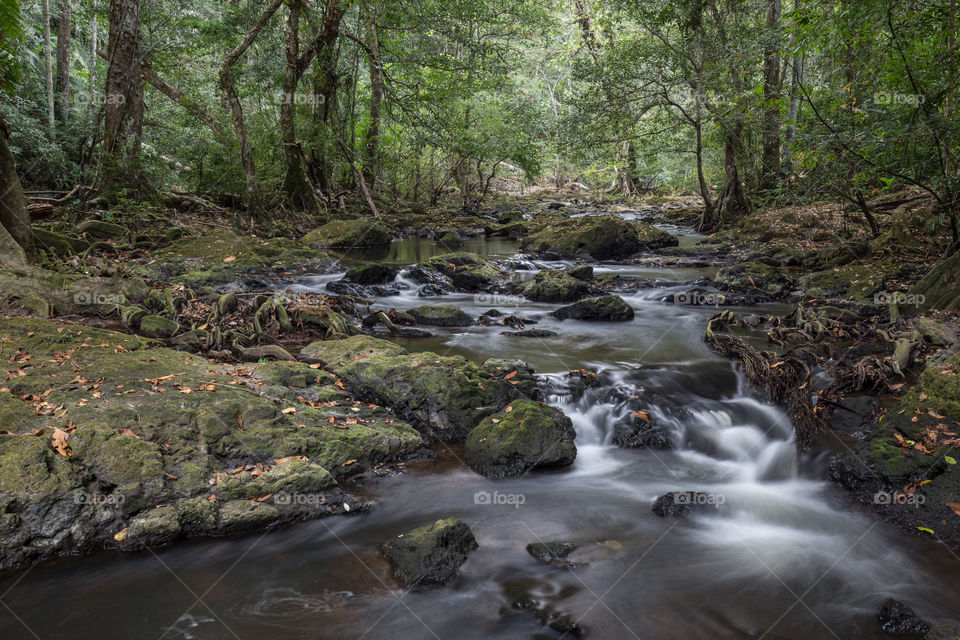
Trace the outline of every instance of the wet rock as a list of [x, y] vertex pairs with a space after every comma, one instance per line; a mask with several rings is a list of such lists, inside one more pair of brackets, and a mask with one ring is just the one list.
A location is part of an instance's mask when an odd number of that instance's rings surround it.
[[484, 372], [488, 373], [492, 378], [510, 383], [519, 393], [528, 398], [536, 400], [542, 400], [542, 393], [536, 375], [535, 370], [524, 361], [519, 359], [491, 358], [483, 362], [481, 366]]
[[641, 246], [641, 250], [648, 251], [654, 251], [666, 247], [675, 247], [679, 245], [679, 239], [671, 234], [650, 224], [635, 222], [634, 225], [637, 231]]
[[427, 284], [419, 288], [417, 292], [418, 297], [435, 297], [448, 295], [448, 291], [440, 285], [432, 284]]
[[792, 280], [776, 268], [759, 262], [745, 262], [721, 269], [713, 279], [718, 288], [741, 292], [753, 293], [758, 292], [768, 296], [775, 297], [783, 295], [792, 284]]
[[632, 418], [631, 422], [617, 425], [614, 431], [613, 443], [624, 448], [644, 448], [667, 449], [672, 448], [672, 441], [668, 431], [639, 418]]
[[878, 613], [878, 621], [883, 632], [890, 634], [894, 634], [907, 637], [924, 637], [930, 630], [930, 626], [917, 616], [911, 608], [900, 602], [893, 599], [887, 599], [881, 607]]
[[439, 520], [431, 525], [421, 527], [383, 543], [379, 548], [391, 565], [393, 575], [406, 589], [417, 590], [444, 585], [454, 577], [471, 552], [479, 547], [468, 526], [459, 520], [451, 518], [444, 520]]
[[221, 530], [227, 533], [246, 531], [262, 528], [278, 520], [280, 516], [279, 511], [273, 506], [264, 502], [259, 502], [252, 500], [231, 500], [221, 506], [219, 512], [219, 525]]
[[592, 282], [594, 279], [594, 268], [590, 265], [582, 265], [566, 268], [565, 272], [572, 277], [585, 282]]
[[163, 339], [170, 338], [179, 331], [180, 325], [176, 322], [158, 315], [149, 315], [144, 317], [140, 320], [139, 327], [139, 333], [145, 337]]
[[407, 289], [407, 285], [403, 283], [395, 283], [379, 285], [362, 285], [348, 280], [345, 278], [338, 281], [330, 282], [326, 284], [326, 289], [339, 295], [366, 299], [395, 296]]
[[643, 246], [636, 229], [632, 224], [616, 216], [603, 215], [601, 216], [584, 216], [579, 218], [550, 220], [543, 229], [526, 237], [520, 247], [541, 254], [550, 254], [563, 258], [575, 258], [579, 256], [588, 255], [597, 260], [607, 260], [627, 257], [639, 251]]
[[[260, 363], [253, 372], [162, 347], [156, 341], [114, 332], [17, 317], [0, 323], [0, 341], [31, 356], [30, 363], [0, 362], [0, 377], [18, 368], [24, 373], [4, 382], [10, 393], [0, 392], [0, 428], [27, 435], [0, 435], [0, 513], [16, 517], [0, 517], [0, 568], [29, 560], [119, 544], [123, 548], [166, 541], [178, 536], [216, 534], [336, 512], [335, 506], [350, 500], [333, 480], [414, 455], [422, 446], [422, 437], [410, 426], [383, 409], [354, 404], [334, 376], [299, 362]], [[302, 509], [267, 509], [248, 506], [280, 490], [337, 496], [337, 500], [320, 500]], [[41, 396], [62, 413], [39, 412], [19, 396]], [[157, 513], [156, 505], [176, 505], [182, 532], [178, 534], [168, 510]], [[56, 354], [67, 352], [77, 369], [56, 365]], [[245, 503], [229, 507], [220, 500], [206, 500], [212, 494]], [[75, 425], [59, 436], [61, 444], [55, 447], [54, 428]], [[250, 384], [241, 389], [232, 384], [242, 376]], [[126, 540], [113, 539], [126, 527]]]
[[590, 284], [563, 271], [541, 271], [530, 281], [522, 285], [522, 292], [529, 299], [535, 301], [556, 303], [576, 301], [596, 291]]
[[526, 551], [532, 556], [541, 562], [548, 563], [564, 560], [579, 546], [575, 543], [569, 542], [538, 542], [526, 545]]
[[635, 315], [633, 308], [618, 295], [608, 295], [600, 297], [582, 300], [571, 305], [559, 308], [551, 314], [560, 320], [569, 319], [595, 321], [628, 321], [633, 319]]
[[576, 617], [559, 609], [556, 604], [573, 595], [578, 589], [571, 587], [558, 587], [533, 578], [518, 578], [503, 584], [503, 592], [509, 605], [508, 611], [530, 611], [544, 625], [566, 637], [583, 637], [584, 631]]
[[511, 476], [521, 475], [532, 469], [571, 465], [576, 457], [575, 432], [570, 419], [557, 409], [531, 400], [518, 399], [514, 401], [502, 412], [486, 417], [467, 437], [465, 444], [466, 459], [471, 468], [485, 476], [496, 479]]
[[559, 335], [558, 333], [553, 331], [540, 329], [527, 329], [525, 330], [509, 332], [511, 331], [502, 332], [502, 335], [514, 337], [543, 338], [555, 337]]
[[346, 249], [389, 246], [392, 241], [392, 234], [376, 220], [343, 220], [330, 222], [312, 231], [302, 238], [301, 243], [316, 248], [325, 248]]
[[657, 498], [652, 509], [655, 514], [663, 518], [674, 517], [682, 517], [694, 513], [705, 513], [716, 512], [722, 505], [718, 496], [694, 491], [678, 491], [667, 493]]
[[418, 324], [431, 326], [446, 327], [459, 327], [470, 326], [474, 324], [473, 318], [468, 314], [457, 307], [452, 305], [423, 305], [410, 309], [408, 312], [415, 320]]
[[458, 233], [451, 231], [440, 236], [437, 240], [438, 244], [447, 247], [460, 247], [463, 245], [463, 241]]
[[471, 253], [460, 252], [438, 256], [426, 262], [422, 266], [440, 273], [447, 277], [456, 289], [466, 291], [473, 292], [487, 289], [500, 281], [504, 274], [495, 264]]
[[[920, 375], [916, 383], [875, 425], [856, 449], [830, 461], [829, 477], [845, 486], [855, 498], [883, 514], [888, 519], [915, 535], [920, 527], [935, 531], [936, 539], [954, 550], [960, 549], [960, 520], [947, 505], [956, 501], [960, 491], [960, 464], [949, 464], [947, 458], [960, 461], [960, 450], [953, 436], [943, 433], [943, 424], [951, 424], [948, 417], [960, 414], [960, 355], [955, 353], [940, 359], [934, 357]], [[917, 487], [917, 480], [929, 481]], [[903, 490], [910, 485], [916, 488], [912, 491]]]
[[381, 264], [366, 264], [351, 268], [346, 273], [343, 279], [362, 285], [376, 285], [388, 283], [393, 281], [397, 274], [397, 269], [393, 266]]
[[301, 360], [309, 362], [324, 362], [327, 370], [342, 378], [360, 399], [389, 407], [402, 419], [411, 421], [422, 433], [445, 440], [461, 441], [486, 416], [505, 406], [523, 393], [501, 375], [496, 376], [460, 356], [442, 356], [428, 352], [410, 354], [395, 344], [366, 336], [356, 336], [343, 340], [314, 342], [301, 352]]

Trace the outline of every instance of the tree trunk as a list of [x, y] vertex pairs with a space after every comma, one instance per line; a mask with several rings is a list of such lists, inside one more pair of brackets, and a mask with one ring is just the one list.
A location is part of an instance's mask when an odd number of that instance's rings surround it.
[[319, 140], [312, 153], [312, 174], [322, 190], [328, 192], [332, 190], [332, 169], [329, 157], [335, 144], [329, 130], [331, 117], [335, 112], [335, 98], [338, 87], [337, 67], [339, 56], [338, 44], [342, 19], [345, 12], [340, 0], [326, 0], [323, 23], [318, 38], [318, 48], [316, 58], [316, 69], [314, 85], [317, 102], [316, 116], [316, 124]]
[[52, 50], [50, 20], [49, 0], [42, 0], [41, 4], [43, 36], [43, 48], [45, 71], [47, 107], [47, 121], [48, 131], [51, 138], [55, 138], [55, 99], [52, 60]]
[[782, 9], [781, 0], [768, 0], [766, 18], [767, 35], [764, 50], [764, 85], [763, 146], [760, 188], [766, 190], [776, 186], [780, 171], [780, 115], [779, 111], [780, 83], [779, 34]]
[[24, 197], [12, 154], [8, 145], [6, 124], [0, 118], [0, 191], [0, 243], [0, 263], [10, 266], [26, 264], [28, 256], [33, 254], [32, 234]]
[[382, 105], [384, 93], [384, 77], [379, 42], [379, 36], [376, 17], [366, 4], [363, 4], [367, 44], [369, 51], [369, 71], [371, 87], [370, 120], [366, 138], [366, 161], [364, 165], [364, 174], [370, 188], [374, 190], [379, 169], [379, 139]]
[[725, 186], [718, 199], [716, 210], [718, 225], [750, 212], [751, 206], [737, 168], [737, 156], [743, 124], [738, 123], [728, 130], [724, 146], [725, 158], [724, 164], [725, 174]]
[[[89, 68], [88, 87], [87, 85], [88, 96], [93, 96], [96, 79], [96, 65], [99, 45], [98, 44], [98, 32], [96, 16], [97, 0], [91, 0], [90, 35]], [[86, 100], [87, 110], [86, 116], [88, 121], [92, 120], [93, 108], [93, 100]]]
[[66, 122], [69, 112], [70, 88], [71, 31], [72, 25], [72, 11], [71, 0], [60, 0], [57, 43], [56, 88], [58, 99], [59, 120]]
[[790, 100], [787, 119], [787, 127], [781, 159], [781, 175], [787, 178], [792, 171], [792, 149], [795, 139], [801, 111], [801, 101], [800, 88], [803, 82], [804, 62], [804, 56], [801, 54], [794, 56], [791, 67], [791, 77]]
[[143, 60], [141, 45], [141, 0], [111, 0], [108, 48], [108, 65], [105, 89], [103, 159], [101, 170], [102, 190], [110, 195], [122, 190], [129, 190], [142, 197], [153, 192], [140, 167], [140, 152], [143, 131], [144, 101], [142, 72]]
[[296, 91], [302, 75], [299, 48], [299, 24], [302, 0], [288, 0], [289, 11], [286, 47], [286, 62], [281, 83], [283, 93], [280, 108], [280, 126], [286, 169], [283, 187], [293, 207], [319, 215], [322, 207], [307, 176], [303, 160], [304, 155], [296, 134]]
[[257, 22], [240, 43], [226, 56], [219, 71], [219, 77], [225, 105], [231, 112], [231, 118], [239, 141], [241, 161], [245, 175], [245, 199], [248, 213], [258, 220], [262, 220], [263, 213], [256, 181], [256, 167], [249, 139], [245, 127], [242, 106], [235, 88], [231, 72], [234, 65], [256, 38], [285, 0], [274, 0], [260, 16]]

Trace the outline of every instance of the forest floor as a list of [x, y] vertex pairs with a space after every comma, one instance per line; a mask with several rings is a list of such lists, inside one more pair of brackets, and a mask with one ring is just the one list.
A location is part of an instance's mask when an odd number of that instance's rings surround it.
[[[485, 292], [567, 304], [660, 284], [600, 275], [579, 266], [607, 260], [649, 265], [717, 267], [714, 275], [690, 282], [688, 294], [665, 296], [663, 303], [716, 306], [707, 339], [717, 351], [741, 361], [750, 380], [772, 400], [786, 405], [796, 424], [798, 445], [834, 451], [829, 473], [858, 499], [909, 530], [960, 549], [960, 438], [960, 351], [955, 266], [927, 276], [944, 251], [943, 228], [929, 225], [929, 204], [919, 193], [903, 192], [877, 203], [879, 235], [856, 213], [832, 203], [758, 211], [693, 246], [680, 246], [668, 230], [695, 226], [700, 211], [698, 198], [661, 195], [624, 203], [560, 191], [540, 191], [468, 212], [457, 208], [387, 210], [379, 221], [351, 211], [333, 212], [325, 225], [297, 215], [275, 218], [260, 236], [221, 214], [146, 209], [86, 212], [65, 209], [55, 218], [36, 221], [38, 257], [33, 266], [0, 272], [0, 425], [0, 567], [94, 548], [139, 548], [188, 536], [229, 534], [366, 507], [340, 485], [368, 474], [389, 474], [422, 455], [432, 440], [463, 441], [482, 418], [538, 391], [532, 371], [522, 363], [440, 356], [426, 364], [381, 338], [416, 337], [431, 327], [490, 321], [517, 329], [510, 317], [468, 317], [448, 305], [427, 305], [421, 315], [371, 310], [371, 301], [395, 291], [396, 267], [376, 262], [396, 237], [430, 238], [451, 251], [418, 264], [414, 277], [424, 297], [452, 291]], [[511, 261], [493, 261], [458, 250], [471, 237], [516, 239], [532, 260], [566, 260], [567, 271], [543, 269], [532, 280], [517, 283]], [[321, 293], [302, 293], [290, 286], [304, 276], [338, 271], [340, 257], [358, 249], [371, 256]], [[790, 302], [791, 313], [766, 317], [724, 313], [734, 307], [768, 302]], [[589, 310], [600, 320], [616, 318], [616, 302]], [[270, 499], [281, 493], [314, 496], [294, 505]], [[381, 390], [402, 385], [405, 392], [392, 397]], [[898, 496], [879, 504], [877, 494]]]

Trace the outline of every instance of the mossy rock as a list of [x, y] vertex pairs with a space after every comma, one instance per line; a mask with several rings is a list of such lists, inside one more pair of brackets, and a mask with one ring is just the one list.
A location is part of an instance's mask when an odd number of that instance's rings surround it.
[[281, 515], [277, 508], [266, 503], [247, 500], [232, 500], [222, 505], [219, 510], [219, 528], [225, 532], [231, 532], [248, 531], [265, 527], [278, 521]]
[[450, 518], [411, 531], [387, 541], [380, 546], [381, 551], [390, 563], [393, 575], [405, 588], [417, 590], [444, 585], [454, 577], [461, 566], [466, 560], [469, 553], [478, 548], [478, 544], [468, 526], [459, 520]]
[[556, 310], [551, 314], [561, 320], [571, 319], [589, 321], [630, 321], [636, 316], [632, 307], [618, 295], [608, 295], [595, 298], [586, 299]]
[[312, 231], [302, 238], [303, 244], [316, 248], [352, 249], [357, 248], [389, 246], [392, 241], [392, 234], [376, 220], [339, 220], [330, 222]]
[[149, 289], [142, 279], [127, 277], [92, 277], [75, 274], [63, 274], [29, 266], [9, 267], [0, 270], [0, 303], [8, 308], [18, 308], [42, 316], [75, 315], [102, 317], [133, 301], [141, 300], [148, 295]]
[[173, 337], [179, 331], [180, 327], [179, 323], [159, 315], [149, 315], [143, 317], [140, 321], [138, 330], [141, 335], [151, 338], [165, 339]]
[[595, 289], [586, 282], [563, 271], [540, 271], [532, 280], [524, 284], [522, 288], [525, 297], [533, 301], [553, 303], [573, 302], [593, 293]]
[[78, 234], [86, 234], [97, 239], [104, 240], [116, 240], [121, 239], [129, 235], [129, 231], [121, 225], [101, 220], [87, 220], [77, 227]]
[[128, 526], [127, 540], [144, 544], [155, 544], [167, 542], [179, 536], [181, 532], [180, 518], [175, 506], [167, 505], [151, 511], [147, 511], [133, 519]]
[[302, 349], [299, 355], [301, 361], [310, 364], [320, 363], [334, 371], [358, 360], [388, 356], [404, 355], [408, 352], [402, 347], [388, 341], [364, 335], [358, 335], [344, 339], [313, 342]]
[[33, 227], [32, 231], [34, 242], [36, 247], [61, 255], [74, 255], [84, 251], [91, 245], [88, 241], [73, 237], [69, 237], [51, 230], [39, 227]]
[[576, 435], [570, 419], [557, 409], [531, 400], [518, 399], [514, 401], [502, 412], [488, 416], [469, 434], [465, 442], [465, 451], [467, 462], [477, 473], [493, 478], [521, 475], [533, 469], [547, 467], [566, 466], [574, 463], [577, 451], [574, 442]]
[[459, 252], [438, 256], [424, 263], [424, 267], [434, 270], [449, 278], [453, 285], [458, 289], [472, 292], [486, 289], [497, 283], [503, 278], [504, 274], [496, 265], [474, 254], [465, 252]]
[[873, 303], [876, 294], [882, 291], [887, 278], [886, 274], [876, 265], [851, 264], [840, 268], [830, 269], [805, 276], [800, 279], [799, 286], [808, 297], [820, 299], [842, 297], [863, 303]]
[[771, 297], [777, 297], [785, 293], [792, 284], [792, 280], [777, 268], [760, 262], [749, 261], [720, 269], [714, 277], [714, 281], [718, 288], [739, 292], [758, 292]]
[[463, 245], [463, 241], [459, 234], [454, 231], [450, 231], [441, 235], [437, 240], [438, 244], [447, 247], [459, 247]]
[[187, 236], [156, 252], [150, 264], [135, 267], [134, 271], [150, 278], [188, 284], [197, 287], [219, 287], [242, 280], [246, 277], [263, 275], [278, 278], [294, 270], [323, 271], [332, 264], [332, 259], [327, 255], [298, 242], [284, 238], [263, 239], [219, 230], [216, 234]]
[[[0, 394], [0, 414], [9, 418], [8, 426], [25, 435], [45, 429], [42, 435], [0, 436], [0, 514], [16, 514], [3, 520], [8, 543], [0, 542], [0, 565], [86, 548], [97, 542], [111, 545], [119, 523], [150, 515], [157, 504], [193, 504], [203, 521], [189, 524], [180, 516], [184, 534], [225, 533], [243, 525], [244, 517], [215, 520], [193, 500], [205, 500], [211, 492], [211, 479], [225, 478], [219, 491], [229, 498], [262, 497], [279, 490], [313, 493], [339, 492], [334, 480], [413, 455], [423, 446], [421, 434], [386, 410], [354, 401], [330, 374], [303, 363], [280, 362], [254, 366], [215, 365], [203, 358], [158, 346], [158, 342], [120, 333], [19, 317], [0, 324], [0, 339], [7, 348], [30, 357], [26, 362], [0, 362], [0, 375], [19, 369], [24, 375], [11, 376], [5, 384], [12, 392]], [[43, 394], [48, 407], [59, 407], [57, 417], [25, 413], [31, 407], [16, 396]], [[52, 427], [73, 424], [64, 456], [52, 447]], [[305, 459], [275, 463], [295, 455]], [[320, 508], [301, 517], [326, 513]], [[251, 515], [252, 527], [264, 522]], [[258, 477], [253, 468], [267, 469]], [[106, 500], [85, 499], [94, 494]]]
[[300, 356], [325, 362], [325, 368], [343, 379], [360, 399], [389, 407], [401, 418], [409, 421], [424, 434], [446, 440], [462, 440], [487, 415], [504, 406], [522, 393], [501, 376], [495, 376], [460, 356], [442, 356], [428, 352], [410, 354], [390, 342], [364, 336], [356, 336], [346, 340], [317, 342], [307, 346]]
[[462, 327], [469, 326], [474, 324], [474, 320], [470, 315], [453, 305], [423, 305], [410, 309], [408, 312], [418, 324], [422, 325], [444, 327]]
[[638, 234], [641, 246], [641, 250], [652, 251], [666, 247], [675, 247], [679, 245], [679, 239], [675, 236], [650, 224], [635, 222], [634, 226]]
[[586, 254], [598, 260], [607, 260], [629, 257], [644, 248], [635, 226], [619, 217], [610, 215], [601, 216], [585, 216], [577, 218], [552, 220], [541, 230], [526, 237], [521, 245], [524, 249], [539, 253], [549, 253], [565, 258], [575, 258]]
[[366, 264], [351, 268], [346, 273], [343, 279], [362, 285], [374, 285], [387, 283], [393, 281], [397, 274], [397, 269], [391, 265], [377, 264]]
[[920, 310], [935, 310], [956, 311], [960, 309], [960, 259], [960, 251], [940, 263], [925, 276], [911, 289], [910, 293], [924, 298], [920, 306]]

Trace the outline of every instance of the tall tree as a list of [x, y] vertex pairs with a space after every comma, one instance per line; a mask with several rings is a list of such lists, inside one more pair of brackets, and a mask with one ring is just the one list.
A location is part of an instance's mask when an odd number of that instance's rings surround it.
[[142, 39], [141, 26], [141, 0], [111, 0], [107, 58], [108, 64], [105, 87], [103, 157], [101, 168], [100, 184], [103, 191], [110, 195], [122, 190], [128, 190], [139, 195], [149, 194], [153, 191], [142, 170], [140, 156], [143, 133], [144, 108]]
[[58, 113], [61, 121], [66, 121], [69, 111], [70, 89], [70, 68], [71, 52], [72, 10], [71, 0], [60, 0], [57, 30], [56, 71], [56, 88]]
[[766, 32], [764, 40], [764, 76], [763, 93], [764, 109], [763, 113], [762, 160], [760, 183], [761, 189], [770, 189], [775, 186], [780, 174], [780, 106], [779, 102], [781, 85], [780, 70], [780, 38], [782, 9], [781, 0], [767, 0], [766, 21]]
[[52, 58], [51, 26], [50, 21], [50, 0], [41, 0], [41, 5], [43, 36], [43, 47], [46, 93], [47, 105], [47, 125], [49, 134], [52, 139], [55, 135], [56, 125], [54, 82]]
[[379, 169], [379, 143], [382, 106], [384, 95], [384, 72], [379, 40], [378, 17], [367, 1], [362, 6], [366, 36], [366, 50], [368, 55], [370, 84], [371, 90], [369, 116], [369, 123], [366, 136], [366, 160], [364, 164], [364, 170], [365, 178], [370, 187], [374, 189]]

